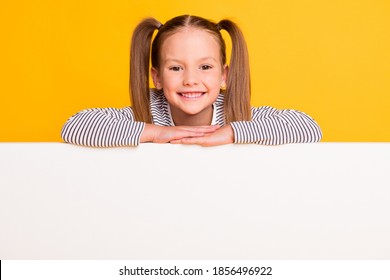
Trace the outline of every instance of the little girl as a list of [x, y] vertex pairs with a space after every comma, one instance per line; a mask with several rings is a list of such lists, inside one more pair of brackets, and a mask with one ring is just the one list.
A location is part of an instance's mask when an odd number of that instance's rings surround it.
[[[136, 28], [132, 37], [130, 57], [130, 94], [132, 106], [120, 109], [112, 108], [99, 108], [83, 110], [70, 118], [65, 124], [62, 130], [63, 141], [74, 144], [101, 147], [126, 146], [134, 146], [144, 142], [165, 143], [196, 144], [204, 146], [210, 146], [234, 143], [251, 143], [271, 145], [320, 141], [322, 134], [316, 122], [306, 114], [295, 110], [279, 110], [266, 106], [256, 108], [250, 107], [250, 79], [248, 54], [246, 44], [242, 33], [236, 24], [229, 20], [223, 20], [216, 24], [198, 16], [183, 15], [174, 18], [163, 24], [152, 18], [145, 19]], [[228, 31], [232, 41], [232, 51], [229, 66], [226, 60], [226, 48], [220, 30]], [[149, 70], [151, 74], [155, 89], [149, 89]], [[159, 31], [152, 42], [152, 37], [155, 30]], [[151, 57], [151, 70], [149, 63]]]

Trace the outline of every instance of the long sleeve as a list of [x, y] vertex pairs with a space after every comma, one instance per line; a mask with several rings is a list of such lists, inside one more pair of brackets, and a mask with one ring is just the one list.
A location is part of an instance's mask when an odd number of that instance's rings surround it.
[[145, 123], [135, 121], [133, 113], [130, 107], [126, 107], [122, 109], [110, 108], [98, 108], [83, 110], [69, 118], [62, 128], [61, 135], [63, 140], [68, 143], [87, 146], [100, 147], [131, 146], [135, 146], [139, 144], [141, 134], [145, 126]]
[[232, 122], [231, 125], [233, 129], [235, 138], [235, 143], [252, 143], [268, 145], [277, 145], [291, 143], [302, 143], [317, 142], [321, 140], [322, 134], [320, 127], [310, 116], [302, 112], [294, 110], [280, 110], [267, 106], [256, 108], [252, 108], [252, 121], [246, 121]]

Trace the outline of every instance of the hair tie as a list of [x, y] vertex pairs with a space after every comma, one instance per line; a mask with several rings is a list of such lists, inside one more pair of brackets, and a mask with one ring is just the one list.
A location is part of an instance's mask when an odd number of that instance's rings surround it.
[[159, 26], [157, 29], [158, 30], [160, 30], [163, 26], [163, 24], [161, 22]]
[[216, 27], [220, 32], [222, 29], [221, 27], [218, 22], [216, 25]]

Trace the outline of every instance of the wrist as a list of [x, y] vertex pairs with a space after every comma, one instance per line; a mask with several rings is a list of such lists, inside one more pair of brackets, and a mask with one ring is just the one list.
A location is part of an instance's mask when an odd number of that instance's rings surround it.
[[158, 128], [158, 126], [151, 124], [146, 123], [143, 131], [140, 138], [140, 143], [153, 142], [154, 138], [155, 138], [155, 134]]
[[229, 134], [231, 138], [232, 143], [236, 143], [236, 132], [235, 128], [236, 128], [234, 124], [235, 124], [235, 122], [231, 122], [233, 123], [230, 123], [224, 126], [225, 127], [229, 130]]
[[233, 127], [229, 124], [225, 125], [224, 128], [228, 131], [229, 139], [230, 143], [234, 143], [234, 139], [235, 140]]

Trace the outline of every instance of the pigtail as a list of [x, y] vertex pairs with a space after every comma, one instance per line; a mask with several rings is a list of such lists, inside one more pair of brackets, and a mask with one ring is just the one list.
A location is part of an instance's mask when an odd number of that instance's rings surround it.
[[149, 88], [150, 54], [151, 42], [154, 31], [161, 26], [160, 22], [153, 18], [147, 18], [137, 25], [134, 31], [131, 42], [130, 57], [130, 98], [132, 105], [132, 107], [136, 120], [144, 122], [151, 123], [152, 119], [150, 109], [150, 97]]
[[237, 25], [233, 22], [229, 20], [222, 20], [217, 24], [217, 28], [226, 30], [230, 35], [232, 42], [232, 50], [226, 86], [224, 106], [226, 123], [229, 123], [233, 121], [247, 121], [251, 120], [250, 92], [251, 92], [250, 76], [249, 57], [246, 43], [243, 34]]

